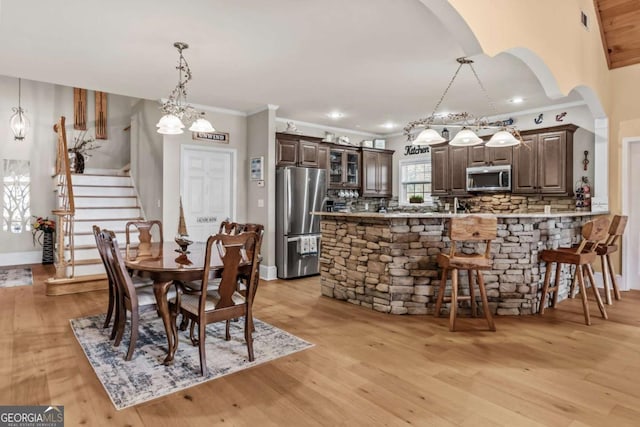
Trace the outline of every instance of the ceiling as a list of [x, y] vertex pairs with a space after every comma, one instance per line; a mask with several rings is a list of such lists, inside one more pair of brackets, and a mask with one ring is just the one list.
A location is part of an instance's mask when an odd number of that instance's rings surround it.
[[609, 67], [611, 69], [640, 63], [640, 1], [636, 0], [595, 0], [597, 14], [600, 22], [600, 28]]
[[[397, 132], [409, 121], [430, 114], [458, 65], [455, 58], [464, 54], [449, 32], [419, 0], [269, 0], [194, 0], [187, 2], [160, 0], [123, 1], [75, 0], [37, 2], [0, 0], [0, 74], [148, 99], [159, 99], [167, 96], [177, 82], [175, 41], [186, 41], [191, 47], [184, 52], [193, 72], [193, 79], [188, 87], [190, 103], [250, 112], [269, 104], [279, 105], [278, 117], [381, 134]], [[531, 71], [515, 57], [503, 54], [493, 58], [483, 56], [473, 57], [477, 71], [494, 101], [499, 114], [551, 105]], [[478, 115], [491, 115], [492, 111], [469, 69], [464, 68], [438, 112], [465, 111]], [[330, 111], [341, 111], [345, 116], [336, 120], [326, 116]], [[517, 105], [509, 102], [515, 96], [523, 97], [525, 102]], [[559, 103], [580, 99], [575, 95], [552, 102]], [[389, 122], [397, 124], [393, 129], [382, 126]]]

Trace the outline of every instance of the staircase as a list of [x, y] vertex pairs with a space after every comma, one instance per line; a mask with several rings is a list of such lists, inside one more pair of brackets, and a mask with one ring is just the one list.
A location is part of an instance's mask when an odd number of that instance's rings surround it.
[[[114, 231], [119, 242], [124, 248], [125, 236], [125, 226], [128, 221], [140, 220], [143, 216], [131, 178], [122, 174], [120, 170], [100, 170], [100, 174], [71, 174], [72, 192], [75, 205], [75, 214], [73, 218], [72, 237], [65, 232], [64, 241], [64, 259], [68, 264], [64, 266], [64, 277], [50, 278], [47, 282], [47, 295], [57, 295], [89, 291], [106, 288], [106, 275], [103, 264], [98, 253], [92, 229], [93, 225]], [[137, 233], [130, 237], [137, 243]], [[59, 190], [59, 198], [64, 198], [63, 194]]]

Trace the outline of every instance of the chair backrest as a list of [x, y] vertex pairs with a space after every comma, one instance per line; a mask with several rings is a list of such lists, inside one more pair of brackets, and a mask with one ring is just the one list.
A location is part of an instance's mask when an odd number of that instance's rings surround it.
[[131, 242], [130, 238], [131, 228], [134, 227], [136, 228], [139, 234], [139, 243], [151, 243], [152, 239], [152, 229], [154, 225], [158, 227], [159, 239], [160, 243], [164, 242], [163, 241], [163, 235], [162, 222], [159, 220], [151, 220], [147, 221], [133, 221], [127, 222], [125, 229], [126, 247], [129, 247]]
[[452, 257], [455, 253], [456, 247], [455, 243], [460, 241], [475, 242], [485, 241], [486, 246], [484, 257], [489, 258], [490, 250], [490, 242], [497, 237], [497, 217], [467, 216], [463, 217], [452, 217], [450, 221], [449, 236], [451, 240], [451, 249], [450, 254]]
[[127, 270], [114, 233], [107, 230], [102, 230], [96, 238], [104, 248], [107, 261], [112, 271], [113, 278], [119, 291], [126, 299], [130, 300], [132, 309], [137, 306], [138, 302], [134, 285], [132, 280]]
[[628, 220], [628, 216], [624, 215], [615, 215], [610, 225], [608, 233], [609, 235], [605, 244], [608, 245], [614, 245], [619, 238], [623, 234], [627, 224]]
[[585, 223], [582, 227], [582, 240], [578, 246], [576, 252], [577, 254], [584, 253], [594, 252], [599, 242], [603, 240], [607, 236], [610, 223], [609, 219], [605, 217], [600, 217]]
[[[259, 256], [264, 233], [264, 227], [262, 224], [250, 223], [246, 223], [244, 224], [238, 224], [238, 233], [255, 232], [257, 236], [257, 240], [255, 246], [255, 250]], [[247, 247], [247, 256], [252, 259], [253, 256], [253, 247]]]
[[[205, 256], [205, 269], [203, 275], [201, 289], [207, 289], [210, 271], [212, 251], [217, 251], [223, 263], [223, 270], [221, 279], [218, 289], [220, 299], [215, 308], [216, 310], [236, 305], [233, 300], [233, 295], [237, 288], [237, 284], [239, 268], [242, 263], [252, 263], [252, 271], [257, 268], [254, 261], [257, 255], [255, 251], [253, 258], [246, 259], [242, 256], [247, 247], [255, 247], [257, 240], [257, 236], [255, 232], [247, 232], [237, 235], [229, 235], [219, 234], [208, 237]], [[206, 307], [206, 292], [202, 292], [200, 296], [200, 302], [199, 309], [200, 313], [204, 313], [204, 307]], [[246, 295], [251, 296], [251, 288], [249, 288]], [[249, 280], [248, 286], [252, 287], [252, 280]]]
[[238, 234], [238, 227], [240, 224], [228, 220], [224, 220], [220, 225], [219, 229], [218, 234], [233, 235]]
[[101, 259], [104, 265], [110, 286], [117, 286], [114, 275], [114, 272], [107, 256], [107, 252], [111, 249], [106, 243], [100, 236], [102, 232], [109, 234], [112, 238], [116, 236], [112, 231], [106, 230], [101, 230], [97, 225], [93, 225], [93, 232], [96, 242], [97, 249], [99, 253]]

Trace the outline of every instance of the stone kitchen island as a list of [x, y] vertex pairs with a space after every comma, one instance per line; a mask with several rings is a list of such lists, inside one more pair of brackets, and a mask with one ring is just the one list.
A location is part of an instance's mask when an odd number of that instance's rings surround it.
[[[323, 295], [382, 312], [396, 314], [433, 314], [441, 272], [437, 265], [437, 254], [449, 251], [448, 219], [455, 214], [423, 213], [358, 213], [314, 212], [321, 217], [321, 250], [320, 257], [321, 291]], [[555, 214], [529, 213], [497, 214], [497, 239], [492, 242], [491, 254], [493, 261], [493, 268], [483, 272], [492, 313], [500, 315], [529, 315], [537, 312], [546, 265], [538, 260], [538, 253], [544, 249], [570, 245], [579, 242], [581, 226], [597, 214], [589, 212], [568, 212]], [[572, 271], [566, 264], [562, 268], [559, 300], [567, 298]], [[460, 293], [468, 295], [468, 276], [463, 273], [460, 277]], [[484, 251], [484, 243], [478, 249], [475, 244], [468, 243], [458, 250], [469, 252]]]

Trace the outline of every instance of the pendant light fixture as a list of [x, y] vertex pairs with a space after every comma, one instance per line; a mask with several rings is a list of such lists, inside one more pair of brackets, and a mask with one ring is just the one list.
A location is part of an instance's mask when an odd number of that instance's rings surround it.
[[[492, 110], [493, 114], [498, 115], [495, 106], [473, 66], [473, 60], [465, 57], [455, 59], [459, 65], [444, 92], [430, 115], [424, 118], [410, 122], [404, 129], [404, 134], [413, 145], [433, 145], [446, 142], [449, 136], [449, 129], [460, 129], [456, 135], [449, 141], [449, 145], [456, 146], [472, 146], [481, 144], [485, 141], [477, 135], [475, 131], [489, 129], [499, 130], [492, 137], [486, 145], [490, 147], [505, 147], [517, 145], [521, 142], [518, 130], [513, 126], [502, 123], [497, 127], [495, 122], [490, 124], [485, 118], [477, 118], [466, 112], [446, 114], [436, 114], [439, 108], [462, 68], [466, 65], [470, 68], [481, 90], [485, 96]], [[432, 128], [435, 126], [443, 126], [442, 135]], [[425, 128], [415, 137], [414, 130], [420, 128]]]
[[22, 141], [24, 140], [29, 126], [29, 122], [25, 114], [25, 110], [21, 106], [21, 80], [19, 77], [18, 82], [18, 107], [11, 108], [14, 113], [10, 119], [10, 127], [14, 135], [14, 140], [18, 141]]
[[204, 112], [199, 112], [192, 106], [187, 103], [187, 96], [186, 85], [192, 78], [192, 74], [188, 64], [182, 52], [189, 47], [188, 44], [181, 42], [175, 42], [174, 47], [179, 51], [179, 62], [177, 68], [179, 75], [179, 80], [177, 85], [173, 90], [167, 100], [163, 102], [160, 109], [165, 114], [156, 125], [158, 128], [157, 133], [173, 135], [176, 134], [182, 134], [185, 127], [183, 122], [192, 123], [188, 131], [197, 132], [214, 132], [215, 130], [209, 121], [204, 118]]

